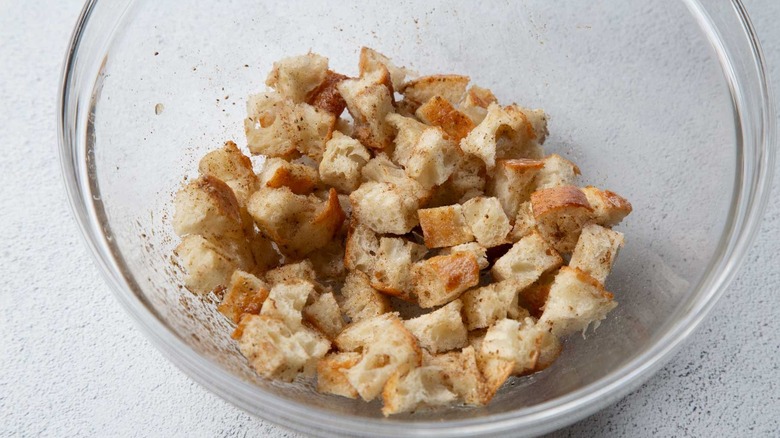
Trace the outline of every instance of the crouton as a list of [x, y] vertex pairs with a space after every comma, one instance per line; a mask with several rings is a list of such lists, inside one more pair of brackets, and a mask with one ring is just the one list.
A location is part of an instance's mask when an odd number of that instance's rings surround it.
[[384, 120], [388, 114], [394, 111], [392, 90], [387, 87], [390, 83], [389, 74], [385, 67], [372, 72], [368, 72], [358, 79], [349, 79], [342, 81], [336, 87], [346, 102], [348, 110], [355, 122], [353, 136], [369, 148], [382, 150], [392, 145], [393, 128]]
[[344, 326], [344, 322], [342, 318], [341, 312], [333, 293], [325, 293], [314, 298], [313, 302], [303, 308], [303, 316], [311, 325], [330, 339], [334, 339], [340, 333]]
[[393, 161], [405, 167], [413, 153], [422, 133], [430, 129], [434, 129], [418, 121], [412, 117], [406, 117], [396, 113], [392, 113], [387, 115], [387, 122], [394, 127], [396, 132], [392, 157]]
[[287, 283], [295, 283], [301, 280], [316, 284], [317, 278], [316, 273], [310, 260], [304, 260], [296, 263], [290, 263], [268, 271], [264, 276], [264, 281], [271, 286]]
[[473, 85], [468, 90], [464, 97], [458, 105], [458, 109], [465, 114], [472, 120], [474, 124], [478, 124], [483, 121], [487, 113], [488, 106], [492, 103], [497, 103], [497, 99], [490, 90]]
[[224, 296], [218, 308], [219, 311], [235, 323], [239, 322], [241, 317], [244, 313], [253, 314], [259, 314], [261, 308], [269, 293], [269, 286], [264, 282], [250, 273], [239, 270], [235, 270], [231, 276], [230, 283]]
[[[254, 273], [261, 274], [268, 270], [277, 267], [281, 261], [281, 257], [274, 247], [272, 241], [266, 238], [260, 233], [252, 229], [251, 232], [247, 232], [247, 240], [250, 251], [254, 259], [255, 264]], [[250, 215], [250, 225], [255, 228]]]
[[485, 395], [485, 381], [478, 367], [476, 353], [473, 347], [467, 346], [461, 350], [437, 355], [427, 355], [424, 359], [424, 365], [435, 367], [439, 368], [444, 382], [448, 388], [467, 404], [472, 405], [483, 405], [487, 403]]
[[531, 204], [537, 229], [545, 239], [549, 241], [557, 251], [568, 254], [574, 249], [582, 228], [586, 223], [592, 220], [593, 211], [585, 195], [578, 188], [571, 186], [562, 186], [553, 188], [535, 191], [531, 196]]
[[454, 401], [458, 397], [446, 387], [440, 368], [436, 367], [425, 366], [411, 370], [403, 374], [397, 372], [387, 381], [382, 392], [383, 404], [382, 412], [384, 416], [405, 412], [412, 412], [419, 409], [447, 405]]
[[438, 353], [463, 347], [467, 345], [467, 330], [461, 318], [461, 310], [463, 306], [460, 300], [455, 300], [437, 310], [403, 322], [405, 326], [417, 339], [420, 345], [432, 353]]
[[519, 291], [531, 284], [533, 280], [506, 280], [464, 292], [461, 296], [463, 304], [463, 314], [466, 326], [470, 330], [489, 327], [495, 322], [508, 317], [511, 309], [513, 318], [528, 316], [528, 312], [519, 307], [517, 303], [517, 296]]
[[543, 312], [549, 293], [550, 288], [558, 271], [554, 270], [544, 274], [531, 285], [521, 290], [518, 295], [518, 305], [528, 311], [532, 317], [539, 319]]
[[318, 278], [330, 280], [343, 280], [346, 274], [346, 270], [344, 264], [345, 249], [341, 239], [339, 238], [329, 242], [322, 248], [309, 254], [309, 258], [317, 275]]
[[263, 377], [291, 382], [300, 373], [309, 376], [314, 374], [318, 359], [323, 358], [330, 348], [330, 342], [323, 336], [314, 330], [303, 327], [293, 329], [286, 325], [284, 321], [267, 315], [258, 315], [244, 314], [234, 334], [241, 352], [247, 359], [250, 365]]
[[455, 299], [464, 291], [476, 285], [479, 281], [479, 268], [476, 258], [472, 253], [458, 252], [450, 255], [433, 257], [415, 264], [413, 271], [414, 290], [421, 308], [429, 308], [445, 304]]
[[480, 355], [485, 358], [495, 358], [514, 362], [512, 373], [518, 375], [526, 374], [540, 370], [539, 361], [544, 345], [546, 356], [545, 366], [552, 362], [550, 358], [555, 358], [561, 349], [557, 338], [542, 326], [535, 323], [532, 318], [526, 318], [522, 323], [511, 319], [504, 319], [497, 322], [488, 330], [481, 345]]
[[275, 242], [284, 254], [296, 258], [300, 258], [317, 249], [324, 247], [340, 229], [345, 216], [341, 208], [335, 189], [331, 189], [327, 201], [321, 201], [315, 196], [296, 195], [285, 186], [277, 189], [267, 188], [261, 188], [250, 198], [248, 209], [260, 230]]
[[530, 201], [522, 202], [518, 207], [512, 230], [509, 235], [509, 240], [512, 242], [516, 242], [531, 233], [536, 229], [536, 222], [533, 213]]
[[463, 155], [455, 170], [448, 180], [440, 186], [433, 189], [432, 194], [430, 198], [425, 205], [432, 207], [455, 204], [456, 203], [463, 203], [473, 198], [484, 195], [486, 183], [486, 173], [484, 163], [478, 158], [471, 156]]
[[470, 242], [474, 240], [474, 236], [465, 220], [461, 205], [456, 204], [448, 206], [418, 210], [418, 217], [424, 235], [425, 245], [429, 248], [435, 248], [448, 247]]
[[406, 164], [405, 170], [408, 176], [418, 182], [425, 190], [443, 184], [452, 174], [456, 169], [459, 163], [461, 153], [456, 143], [450, 140], [445, 139], [440, 129], [431, 128], [423, 131], [414, 147], [413, 151]]
[[386, 313], [381, 315], [364, 319], [348, 326], [342, 331], [334, 341], [337, 347], [343, 351], [362, 351], [362, 356], [360, 361], [345, 372], [347, 379], [363, 399], [369, 401], [379, 395], [388, 380], [396, 373], [402, 374], [421, 364], [421, 351], [416, 339], [405, 327], [396, 313]]
[[487, 249], [478, 243], [476, 242], [470, 242], [442, 249], [438, 255], [448, 255], [460, 252], [465, 252], [473, 254], [477, 260], [478, 266], [480, 270], [486, 269], [489, 265], [487, 257]]
[[358, 221], [378, 233], [401, 234], [406, 234], [418, 224], [417, 211], [420, 204], [414, 193], [410, 193], [407, 189], [390, 183], [366, 182], [350, 194], [350, 200], [353, 206], [353, 217]]
[[370, 284], [369, 277], [361, 271], [353, 271], [348, 274], [341, 291], [342, 300], [341, 307], [345, 314], [354, 322], [356, 322], [386, 313], [391, 310], [390, 304], [387, 297], [375, 289]]
[[375, 263], [370, 277], [372, 287], [389, 295], [398, 297], [407, 300], [411, 300], [410, 291], [411, 287], [410, 282], [412, 264], [418, 261], [423, 257], [426, 251], [423, 246], [401, 238], [395, 238], [381, 237], [379, 241], [379, 246]]
[[199, 163], [199, 170], [200, 174], [210, 176], [221, 180], [231, 188], [237, 200], [239, 206], [245, 206], [251, 194], [259, 188], [259, 181], [253, 170], [251, 160], [239, 150], [236, 144], [232, 140], [225, 143], [224, 147], [210, 152], [203, 157]]
[[260, 315], [268, 316], [283, 321], [292, 330], [297, 330], [302, 327], [302, 312], [305, 305], [310, 298], [317, 295], [313, 283], [303, 280], [280, 283], [272, 285], [269, 293], [261, 308]]
[[361, 170], [371, 158], [369, 151], [358, 141], [336, 131], [327, 143], [323, 158], [319, 165], [319, 174], [323, 182], [332, 186], [344, 193], [350, 193], [359, 187], [361, 180]]
[[603, 227], [596, 224], [589, 224], [584, 227], [578, 241], [571, 258], [569, 266], [584, 271], [603, 285], [608, 275], [617, 256], [619, 250], [623, 245], [624, 239], [623, 234]]
[[191, 182], [177, 192], [174, 201], [175, 212], [173, 219], [174, 231], [180, 236], [191, 234], [199, 234], [207, 237], [238, 236], [243, 236], [243, 226], [239, 204], [231, 188], [224, 182], [212, 176], [205, 175]]
[[488, 248], [500, 245], [507, 242], [507, 237], [511, 229], [509, 220], [504, 212], [499, 200], [496, 198], [480, 196], [469, 200], [462, 205], [463, 212], [465, 219], [477, 241], [482, 245]]
[[361, 358], [361, 354], [356, 352], [340, 352], [328, 354], [317, 362], [317, 391], [323, 393], [332, 394], [354, 399], [358, 397], [357, 391], [349, 382], [345, 374], [345, 371], [357, 364]]
[[347, 76], [327, 70], [325, 77], [318, 87], [311, 92], [306, 102], [314, 107], [328, 112], [336, 117], [340, 116], [346, 107], [346, 102], [338, 91], [338, 84], [344, 80], [348, 79]]
[[366, 273], [372, 272], [379, 248], [379, 239], [375, 232], [367, 226], [355, 221], [351, 225], [346, 240], [344, 261], [345, 267], [349, 270], [359, 270]]
[[594, 221], [600, 225], [607, 227], [611, 227], [620, 223], [632, 210], [631, 204], [624, 198], [611, 191], [605, 190], [601, 190], [591, 186], [581, 189], [594, 211], [593, 213]]
[[538, 160], [524, 159], [515, 159], [513, 160], [499, 160], [492, 176], [487, 186], [487, 194], [498, 199], [508, 218], [514, 219], [517, 215], [521, 205], [530, 199], [530, 195], [533, 190], [532, 184], [537, 174], [544, 165], [542, 161]]
[[416, 199], [423, 203], [429, 197], [430, 191], [422, 186], [419, 182], [409, 176], [404, 169], [394, 163], [383, 153], [378, 153], [365, 165], [361, 171], [362, 177], [364, 182], [373, 182], [390, 183], [407, 192]]
[[441, 96], [452, 104], [456, 104], [461, 101], [466, 92], [467, 85], [470, 79], [466, 76], [454, 75], [434, 75], [430, 76], [423, 76], [407, 82], [399, 91], [404, 95], [404, 100], [410, 103], [415, 109], [435, 96]]
[[553, 154], [544, 158], [543, 163], [543, 167], [536, 176], [534, 184], [537, 190], [556, 187], [574, 185], [577, 176], [580, 175], [580, 170], [575, 164], [563, 158], [557, 154]]
[[482, 355], [480, 352], [477, 357], [477, 363], [483, 377], [484, 385], [482, 391], [482, 396], [483, 404], [487, 404], [494, 396], [512, 374], [515, 367], [514, 361], [497, 357]]
[[499, 281], [514, 279], [523, 281], [530, 280], [529, 284], [535, 281], [544, 273], [558, 267], [563, 263], [563, 259], [539, 233], [534, 232], [515, 243], [510, 250], [495, 262], [491, 270], [494, 280]]
[[465, 114], [457, 110], [449, 101], [442, 97], [437, 95], [430, 99], [418, 108], [415, 114], [420, 120], [429, 125], [441, 128], [448, 138], [456, 142], [461, 142], [475, 126], [474, 122]]
[[228, 256], [224, 254], [223, 250], [216, 245], [200, 235], [191, 234], [184, 237], [174, 251], [185, 271], [184, 286], [195, 294], [205, 294], [221, 286], [227, 285], [233, 272], [237, 267], [235, 262]]
[[276, 90], [280, 95], [297, 103], [306, 102], [309, 97], [326, 79], [328, 70], [328, 59], [317, 54], [309, 53], [304, 55], [285, 58], [274, 63], [271, 71], [266, 80], [266, 85]]
[[612, 294], [606, 291], [598, 281], [580, 269], [565, 266], [561, 268], [550, 288], [549, 295], [541, 318], [538, 323], [548, 325], [556, 336], [563, 336], [580, 331], [584, 332], [591, 323], [595, 323], [594, 328], [605, 318], [607, 313], [617, 306]]
[[287, 187], [295, 194], [300, 195], [311, 194], [317, 186], [319, 182], [317, 170], [307, 165], [289, 162], [283, 159], [270, 157], [266, 159], [263, 169], [259, 175], [262, 186], [273, 188]]
[[375, 72], [383, 68], [388, 71], [391, 79], [393, 90], [400, 90], [406, 77], [410, 72], [405, 68], [395, 66], [388, 57], [372, 49], [362, 46], [359, 61], [359, 72], [361, 76]]

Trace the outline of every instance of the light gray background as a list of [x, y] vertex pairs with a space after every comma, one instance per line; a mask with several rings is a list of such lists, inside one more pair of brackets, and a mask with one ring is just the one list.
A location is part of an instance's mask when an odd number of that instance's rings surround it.
[[[0, 209], [0, 371], [0, 436], [257, 436], [285, 437], [297, 435], [253, 418], [202, 389], [164, 359], [135, 328], [99, 276], [79, 238], [65, 198], [56, 157], [56, 99], [61, 62], [81, 4], [75, 0], [0, 1], [0, 183], [2, 198]], [[777, 313], [780, 303], [780, 270], [777, 263], [780, 228], [779, 175], [760, 234], [736, 280], [703, 325], [675, 358], [646, 384], [620, 402], [554, 436], [780, 436], [780, 324]], [[780, 88], [780, 0], [745, 0], [766, 52], [774, 89]]]

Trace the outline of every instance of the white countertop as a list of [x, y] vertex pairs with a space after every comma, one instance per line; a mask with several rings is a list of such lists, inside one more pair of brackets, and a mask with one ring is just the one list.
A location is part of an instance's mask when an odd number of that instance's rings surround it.
[[[3, 202], [0, 211], [0, 276], [4, 285], [0, 297], [0, 436], [292, 436], [297, 435], [252, 417], [204, 390], [164, 359], [140, 333], [103, 282], [80, 239], [67, 204], [56, 154], [56, 99], [60, 67], [72, 28], [81, 7], [80, 0], [47, 0], [16, 2], [0, 0], [0, 184]], [[557, 436], [778, 436], [780, 429], [780, 320], [775, 309], [780, 308], [780, 271], [777, 260], [780, 231], [780, 164], [777, 168], [773, 196], [759, 234], [736, 281], [682, 351], [650, 381], [628, 397], [585, 420], [553, 435]], [[780, 89], [780, 0], [745, 0], [766, 52], [774, 90]]]

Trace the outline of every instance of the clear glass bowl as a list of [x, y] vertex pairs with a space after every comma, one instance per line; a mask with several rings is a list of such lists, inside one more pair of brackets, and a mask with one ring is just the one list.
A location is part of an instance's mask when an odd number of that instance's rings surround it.
[[[180, 2], [140, 0], [89, 1], [75, 30], [64, 70], [59, 123], [62, 168], [73, 210], [98, 266], [118, 298], [157, 347], [175, 364], [210, 390], [251, 413], [296, 430], [325, 435], [412, 435], [536, 434], [569, 424], [624, 396], [658, 369], [701, 321], [733, 277], [755, 233], [767, 199], [774, 153], [774, 116], [759, 45], [739, 1], [549, 1], [499, 2], [442, 1], [423, 2], [307, 1], [282, 2], [249, 0]], [[568, 156], [581, 166], [585, 181], [625, 194], [634, 204], [634, 212], [621, 227], [628, 240], [608, 284], [620, 305], [594, 334], [570, 339], [560, 360], [544, 373], [510, 382], [486, 408], [458, 408], [384, 419], [377, 405], [317, 394], [308, 383], [278, 384], [255, 377], [228, 337], [230, 327], [209, 303], [181, 290], [179, 274], [169, 261], [177, 240], [170, 225], [172, 196], [185, 175], [193, 176], [199, 157], [229, 139], [245, 145], [242, 127], [245, 97], [261, 88], [273, 60], [311, 50], [330, 57], [333, 69], [355, 75], [358, 49], [368, 45], [423, 73], [455, 72], [470, 75], [474, 82], [494, 90], [501, 100], [545, 109], [551, 116], [547, 149]]]

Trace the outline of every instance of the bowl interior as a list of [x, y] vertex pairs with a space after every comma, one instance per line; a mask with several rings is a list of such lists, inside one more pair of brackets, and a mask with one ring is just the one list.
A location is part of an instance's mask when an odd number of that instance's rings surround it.
[[548, 371], [510, 382], [487, 408], [444, 410], [382, 420], [392, 422], [479, 417], [527, 408], [562, 396], [599, 380], [654, 344], [666, 326], [686, 312], [721, 240], [732, 202], [737, 164], [735, 117], [729, 90], [715, 52], [684, 4], [676, 0], [649, 2], [596, 2], [531, 0], [490, 5], [466, 1], [401, 2], [274, 2], [239, 0], [220, 2], [197, 1], [190, 5], [138, 0], [114, 34], [92, 94], [93, 117], [88, 140], [91, 175], [115, 254], [136, 292], [159, 317], [194, 350], [215, 364], [266, 391], [335, 413], [371, 418], [381, 418], [377, 405], [317, 394], [308, 383], [277, 384], [254, 377], [228, 336], [231, 328], [209, 300], [195, 297], [180, 288], [180, 273], [171, 265], [171, 253], [178, 241], [171, 228], [173, 194], [186, 176], [195, 176], [199, 157], [229, 139], [246, 148], [242, 123], [247, 95], [262, 90], [273, 60], [311, 50], [329, 57], [332, 69], [355, 76], [360, 46], [372, 47], [422, 74], [455, 73], [470, 75], [473, 83], [492, 89], [501, 101], [545, 109], [550, 116], [550, 136], [545, 147], [576, 162], [582, 170], [582, 182], [616, 191], [631, 200], [635, 211], [619, 228], [628, 239], [607, 285], [620, 305], [595, 332], [567, 340], [563, 355]]

